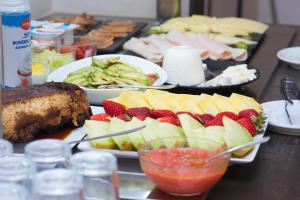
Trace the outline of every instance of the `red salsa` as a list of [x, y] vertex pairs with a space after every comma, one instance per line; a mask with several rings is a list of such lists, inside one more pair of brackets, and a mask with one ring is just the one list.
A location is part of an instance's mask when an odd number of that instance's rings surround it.
[[217, 183], [225, 172], [228, 166], [227, 157], [222, 157], [211, 162], [207, 162], [204, 160], [217, 152], [210, 152], [195, 148], [186, 148], [180, 149], [172, 148], [170, 149], [161, 149], [153, 150], [146, 154], [141, 160], [141, 165], [143, 170], [152, 181], [161, 189], [165, 192], [182, 195], [196, 195], [208, 191], [211, 187]]

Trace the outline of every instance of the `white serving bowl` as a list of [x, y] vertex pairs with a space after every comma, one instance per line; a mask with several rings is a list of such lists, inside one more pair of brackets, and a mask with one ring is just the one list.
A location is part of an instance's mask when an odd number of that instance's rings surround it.
[[285, 62], [289, 63], [292, 68], [300, 70], [300, 47], [289, 47], [291, 48], [280, 49], [282, 50], [278, 51], [277, 56], [279, 59]]
[[[134, 56], [117, 54], [109, 54], [107, 55], [100, 55], [95, 57], [98, 59], [113, 57], [120, 57], [120, 60], [124, 61], [136, 67], [139, 67], [145, 74], [152, 73], [158, 73], [159, 77], [153, 84], [153, 86], [161, 86], [167, 81], [168, 77], [167, 73], [159, 66], [152, 62], [142, 58]], [[100, 105], [103, 100], [110, 98], [118, 97], [123, 91], [132, 90], [139, 90], [137, 89], [120, 88], [106, 89], [94, 89], [82, 87], [87, 93], [88, 98], [90, 103], [94, 105]], [[92, 57], [88, 58], [73, 62], [62, 67], [56, 70], [49, 75], [47, 79], [48, 82], [54, 81], [55, 82], [62, 82], [66, 78], [68, 74], [84, 67], [90, 66], [92, 62]]]

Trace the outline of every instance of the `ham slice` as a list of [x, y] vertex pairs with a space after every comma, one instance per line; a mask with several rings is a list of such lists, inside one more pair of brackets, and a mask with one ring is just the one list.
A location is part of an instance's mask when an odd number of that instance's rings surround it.
[[166, 52], [168, 48], [175, 46], [177, 45], [170, 43], [167, 39], [166, 41], [166, 36], [162, 34], [163, 35], [152, 35], [148, 37], [144, 38], [141, 38], [141, 39], [145, 44], [150, 45], [151, 45], [159, 50], [161, 54], [165, 55]]
[[208, 58], [209, 54], [209, 52], [207, 48], [206, 48], [202, 45], [196, 42], [192, 39], [182, 33], [178, 31], [172, 30], [174, 31], [170, 31], [166, 36], [166, 39], [170, 42], [176, 45], [185, 45], [196, 48], [199, 52], [200, 55], [202, 59], [204, 59]]
[[207, 37], [202, 34], [198, 33], [199, 34], [193, 34], [186, 36], [188, 37], [198, 45], [200, 45], [204, 48], [208, 49], [210, 53], [210, 58], [214, 60], [215, 58], [223, 60], [232, 59], [239, 61], [243, 61], [247, 59], [248, 55], [247, 54], [247, 50], [243, 49], [241, 49], [233, 48], [227, 45], [214, 41], [214, 40]]
[[157, 63], [161, 62], [163, 58], [163, 54], [160, 53], [160, 51], [151, 45], [147, 45], [139, 39], [133, 37], [123, 45], [123, 49], [125, 50], [129, 50], [144, 57], [145, 58], [153, 62]]
[[147, 59], [157, 63], [162, 62], [164, 56], [168, 48], [175, 46], [182, 45], [190, 46], [197, 49], [202, 59], [210, 58], [212, 60], [224, 60], [233, 59], [237, 61], [243, 61], [247, 59], [247, 50], [243, 49], [233, 48], [225, 44], [220, 43], [211, 39], [204, 35], [200, 33], [194, 34], [190, 34], [186, 35], [178, 31], [173, 30], [166, 34], [158, 35], [154, 35], [147, 37], [138, 39], [136, 38], [132, 38], [123, 45], [124, 50], [129, 50], [146, 58]]

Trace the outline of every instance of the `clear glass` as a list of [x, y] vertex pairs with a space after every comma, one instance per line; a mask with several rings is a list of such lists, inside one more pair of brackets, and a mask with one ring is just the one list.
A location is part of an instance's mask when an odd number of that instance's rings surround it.
[[48, 59], [46, 59], [38, 54], [32, 54], [32, 84], [42, 84], [47, 82], [47, 78], [49, 74], [50, 70], [50, 63]]
[[173, 137], [171, 138], [162, 138], [151, 141], [141, 147], [138, 151], [139, 158], [142, 169], [151, 181], [161, 190], [173, 195], [180, 196], [191, 196], [203, 194], [213, 187], [221, 178], [226, 171], [228, 166], [231, 154], [228, 153], [213, 160], [207, 161], [208, 158], [226, 149], [225, 145], [215, 141], [202, 138], [195, 138]]
[[12, 156], [13, 152], [13, 146], [10, 142], [6, 140], [0, 139], [0, 157]]
[[89, 57], [95, 56], [97, 52], [96, 41], [92, 40], [88, 40], [82, 37], [77, 37], [79, 36], [75, 37], [74, 36], [74, 40], [73, 44], [67, 45], [57, 45], [56, 49], [62, 54], [70, 53], [74, 55], [75, 60], [78, 60], [83, 59]]
[[17, 183], [21, 185], [22, 185], [28, 189], [30, 189], [32, 178], [36, 172], [36, 167], [34, 163], [29, 159], [25, 157], [2, 157], [4, 158], [0, 158], [0, 183], [3, 182]]
[[41, 171], [50, 169], [59, 168], [66, 168], [68, 167], [69, 159], [71, 155], [71, 150], [68, 144], [67, 144], [60, 140], [54, 139], [41, 139], [43, 140], [38, 140], [31, 142], [25, 146], [25, 155], [36, 163], [37, 167], [37, 171]]
[[29, 197], [29, 193], [24, 186], [18, 184], [10, 183], [0, 183], [0, 199], [3, 200], [30, 200]]
[[32, 193], [32, 199], [35, 200], [83, 200], [82, 193], [82, 177], [74, 172], [73, 170], [67, 169], [52, 169], [46, 171], [40, 172], [35, 176], [33, 180]]
[[74, 61], [75, 59], [75, 52], [61, 52], [58, 45], [57, 45], [55, 41], [51, 40], [54, 38], [49, 38], [49, 41], [41, 40], [37, 41], [33, 39], [32, 48], [32, 58], [35, 62], [36, 63], [43, 64], [43, 63], [46, 59], [48, 63], [48, 72], [50, 73], [61, 67]]
[[76, 154], [71, 157], [70, 163], [70, 167], [83, 177], [84, 193], [83, 191], [84, 196], [84, 200], [114, 200], [119, 199], [118, 194], [118, 187], [117, 164], [116, 159], [114, 155], [108, 152], [98, 151], [88, 151], [82, 152]]

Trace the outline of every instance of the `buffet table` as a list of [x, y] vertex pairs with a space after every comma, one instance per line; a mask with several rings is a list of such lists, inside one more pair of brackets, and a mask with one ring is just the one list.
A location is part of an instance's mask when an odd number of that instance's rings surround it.
[[[299, 169], [300, 165], [300, 161], [299, 157], [300, 153], [300, 138], [296, 136], [283, 135], [268, 130], [266, 134], [271, 136], [271, 141], [261, 146], [254, 162], [243, 165], [234, 165], [230, 166], [224, 177], [208, 194], [204, 199], [214, 200], [220, 199], [237, 200], [270, 199], [274, 200], [289, 199], [300, 199], [299, 185], [300, 175]], [[282, 78], [289, 77], [296, 79], [298, 84], [300, 84], [300, 71], [289, 67], [286, 63], [279, 62], [276, 56], [277, 50], [290, 46], [300, 46], [300, 28], [284, 26], [271, 26], [266, 35], [263, 42], [250, 62], [250, 65], [255, 66], [260, 70], [261, 76], [259, 80], [251, 84], [244, 89], [243, 93], [257, 98], [261, 102], [283, 99], [280, 90], [280, 81]], [[119, 159], [119, 169], [123, 171], [141, 172], [139, 165], [137, 160]], [[201, 197], [195, 198], [172, 198], [156, 190], [149, 195], [150, 199], [198, 199]]]
[[[299, 185], [300, 175], [299, 169], [300, 165], [300, 138], [296, 136], [291, 136], [279, 134], [268, 130], [266, 134], [272, 137], [270, 142], [261, 146], [255, 160], [251, 163], [243, 165], [234, 165], [230, 166], [224, 177], [203, 199], [207, 199], [211, 200], [218, 199], [231, 199], [229, 200], [241, 199], [245, 200], [249, 199], [270, 199], [274, 200], [285, 199], [300, 199]], [[284, 26], [270, 26], [264, 38], [264, 40], [250, 61], [249, 65], [254, 66], [260, 70], [261, 75], [260, 79], [244, 88], [240, 92], [246, 95], [253, 96], [261, 102], [283, 99], [280, 93], [280, 81], [282, 78], [289, 77], [295, 78], [300, 85], [300, 71], [291, 68], [285, 63], [278, 62], [276, 55], [277, 51], [291, 45], [300, 45], [300, 27]], [[176, 200], [183, 199], [201, 199], [201, 197], [193, 197], [185, 198], [173, 197], [165, 194], [156, 189], [153, 189], [153, 186], [142, 173], [138, 161], [133, 159], [124, 159], [120, 158], [118, 161], [119, 166], [121, 183], [120, 188], [122, 199], [142, 199], [122, 195], [128, 191], [128, 195], [140, 192], [147, 196], [143, 198], [152, 199]], [[23, 146], [21, 143], [16, 146], [16, 151], [21, 153]], [[151, 20], [140, 20], [151, 24], [155, 23]]]

